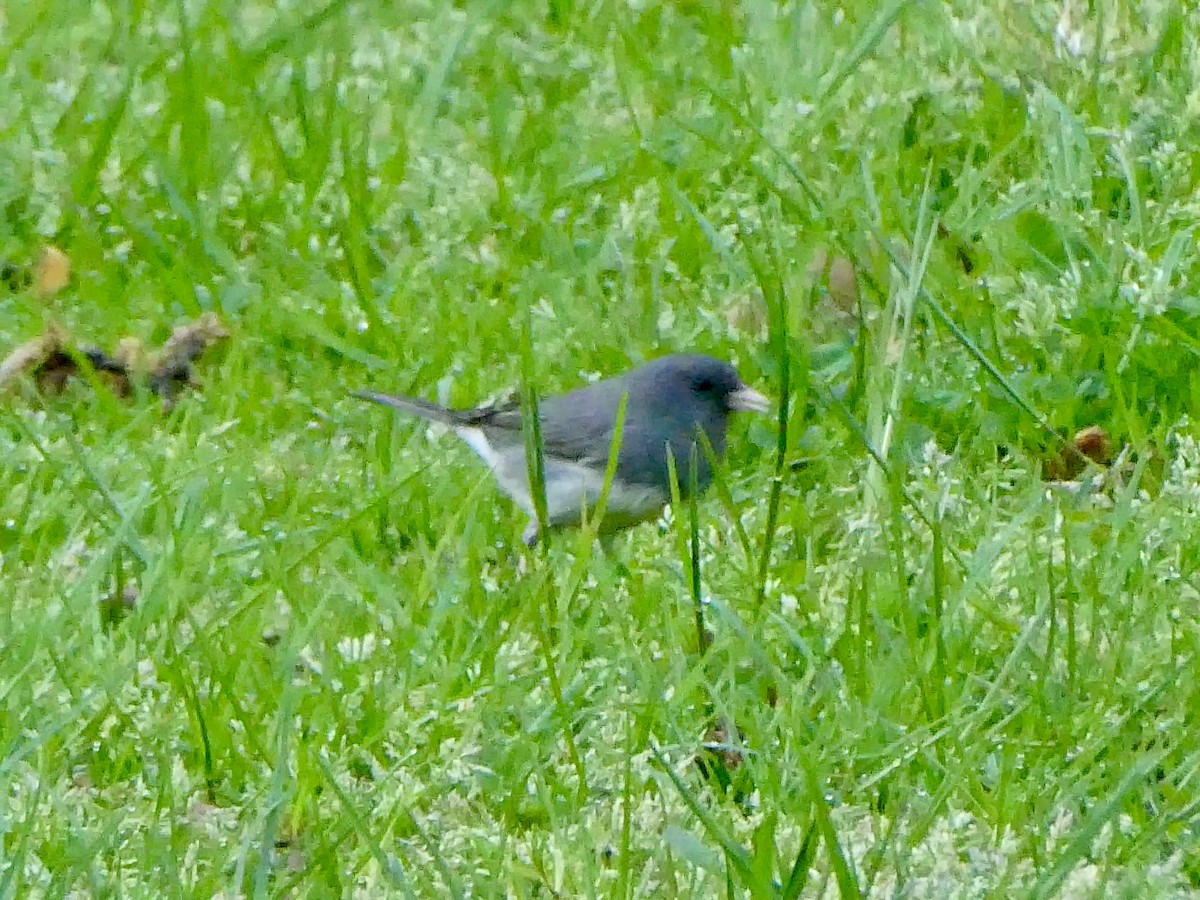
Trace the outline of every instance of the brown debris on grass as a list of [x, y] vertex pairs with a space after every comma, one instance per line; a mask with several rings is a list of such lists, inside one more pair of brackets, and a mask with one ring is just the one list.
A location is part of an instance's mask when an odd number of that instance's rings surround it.
[[742, 768], [746, 758], [739, 730], [733, 720], [723, 716], [717, 718], [708, 729], [700, 749], [694, 757], [694, 764], [701, 777], [723, 792], [729, 792], [739, 802], [745, 796], [750, 785], [747, 772]]
[[36, 295], [43, 300], [49, 299], [64, 289], [70, 283], [71, 273], [71, 265], [69, 257], [58, 247], [48, 244], [41, 249], [32, 263], [25, 265], [19, 265], [8, 260], [0, 261], [0, 285], [13, 292], [23, 291], [31, 287]]
[[119, 592], [115, 591], [102, 597], [100, 601], [100, 609], [101, 621], [107, 626], [117, 625], [136, 608], [139, 598], [139, 590], [135, 584], [127, 584]]
[[18, 346], [0, 364], [0, 391], [23, 376], [31, 377], [39, 393], [54, 395], [61, 393], [70, 377], [81, 375], [81, 361], [108, 380], [115, 391], [123, 395], [130, 390], [128, 375], [121, 364], [98, 348], [76, 349], [66, 332], [52, 324], [42, 335]]
[[806, 274], [811, 281], [819, 284], [823, 283], [826, 288], [827, 306], [837, 316], [854, 318], [859, 315], [859, 302], [858, 275], [854, 263], [847, 257], [837, 254], [831, 254], [827, 248], [819, 247], [815, 252], [806, 269]]
[[1106, 432], [1098, 426], [1092, 426], [1082, 430], [1075, 435], [1073, 443], [1078, 452], [1091, 461], [1101, 465], [1109, 465], [1112, 460], [1112, 443]]
[[[62, 352], [67, 343], [67, 337], [61, 329], [52, 325], [43, 334], [16, 347], [0, 364], [0, 389], [5, 388], [23, 375], [34, 375], [35, 379], [37, 370], [44, 367], [48, 361]], [[39, 384], [39, 390], [47, 389]]]
[[197, 386], [194, 370], [194, 362], [212, 345], [228, 337], [228, 332], [214, 314], [206, 314], [193, 322], [177, 327], [164, 345], [153, 365], [147, 365], [145, 347], [133, 337], [123, 337], [112, 355], [99, 348], [79, 348], [65, 330], [54, 324], [49, 325], [43, 334], [20, 345], [0, 362], [0, 392], [23, 379], [31, 379], [38, 393], [53, 396], [62, 393], [71, 377], [82, 377], [87, 367], [111, 390], [121, 398], [133, 394], [135, 383], [145, 383], [150, 391], [162, 398], [168, 410], [184, 386]]
[[1109, 466], [1113, 459], [1113, 444], [1107, 433], [1098, 426], [1090, 426], [1077, 432], [1070, 444], [1064, 445], [1057, 456], [1046, 461], [1043, 472], [1045, 480], [1053, 482], [1073, 481], [1086, 469], [1089, 462], [1102, 466]]
[[721, 717], [708, 729], [703, 746], [705, 752], [717, 757], [728, 772], [733, 772], [741, 766], [744, 760], [745, 753], [737, 746], [740, 742], [740, 735], [737, 727], [732, 720], [726, 717]]
[[64, 289], [70, 283], [71, 269], [70, 260], [62, 250], [52, 245], [43, 247], [33, 265], [32, 280], [35, 292], [43, 299], [48, 299]]
[[149, 374], [149, 385], [151, 390], [160, 397], [169, 408], [183, 389], [197, 385], [193, 365], [206, 349], [228, 338], [229, 334], [215, 314], [207, 313], [196, 320], [176, 328], [164, 345]]

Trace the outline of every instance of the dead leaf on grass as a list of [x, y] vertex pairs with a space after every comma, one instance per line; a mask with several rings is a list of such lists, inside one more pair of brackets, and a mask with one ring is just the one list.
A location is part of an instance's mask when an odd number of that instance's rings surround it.
[[169, 408], [183, 389], [196, 386], [193, 364], [208, 348], [228, 338], [230, 333], [213, 313], [207, 313], [196, 320], [176, 328], [163, 347], [149, 373], [149, 385], [152, 391], [160, 397]]
[[48, 299], [63, 290], [70, 283], [71, 267], [69, 258], [62, 250], [52, 245], [46, 245], [40, 252], [33, 266], [32, 280], [35, 292], [43, 299]]
[[1047, 461], [1044, 467], [1044, 478], [1048, 481], [1072, 481], [1086, 469], [1089, 462], [1102, 466], [1108, 466], [1113, 460], [1113, 444], [1107, 433], [1100, 426], [1090, 426], [1077, 432], [1072, 441], [1063, 447], [1057, 456]]

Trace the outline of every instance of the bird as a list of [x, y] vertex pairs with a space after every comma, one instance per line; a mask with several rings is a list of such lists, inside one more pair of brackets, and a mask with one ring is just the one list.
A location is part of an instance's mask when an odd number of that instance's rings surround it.
[[[713, 478], [709, 461], [699, 436], [703, 434], [718, 459], [724, 455], [729, 414], [735, 412], [767, 413], [772, 405], [767, 397], [747, 385], [730, 363], [702, 354], [669, 354], [613, 377], [594, 382], [565, 394], [540, 398], [537, 405], [542, 447], [546, 524], [554, 528], [581, 524], [585, 513], [594, 510], [603, 488], [620, 407], [624, 397], [625, 410], [616, 465], [599, 531], [603, 536], [657, 517], [672, 497], [669, 457], [673, 458], [682, 499], [691, 496], [691, 455], [696, 453], [694, 485], [702, 492]], [[468, 409], [452, 409], [419, 398], [358, 390], [353, 396], [448, 426], [487, 464], [503, 492], [532, 518], [521, 538], [527, 546], [533, 546], [542, 538], [530, 485], [521, 405], [514, 401]]]

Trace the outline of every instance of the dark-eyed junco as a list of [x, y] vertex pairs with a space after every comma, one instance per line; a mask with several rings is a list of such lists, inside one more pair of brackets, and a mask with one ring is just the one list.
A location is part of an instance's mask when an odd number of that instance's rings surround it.
[[[745, 384], [731, 365], [705, 355], [670, 355], [647, 363], [620, 376], [603, 380], [563, 395], [541, 398], [538, 405], [542, 445], [547, 520], [551, 526], [579, 525], [584, 510], [592, 511], [601, 494], [621, 398], [627, 397], [618, 457], [601, 528], [606, 532], [633, 525], [656, 516], [672, 496], [667, 451], [673, 456], [680, 489], [686, 498], [691, 484], [689, 461], [694, 445], [697, 450], [696, 486], [703, 491], [712, 478], [708, 458], [697, 438], [702, 429], [717, 456], [724, 454], [728, 415], [734, 411], [767, 412], [769, 400]], [[515, 403], [456, 411], [416, 398], [361, 391], [354, 395], [450, 426], [488, 465], [505, 493], [534, 518], [523, 535], [526, 544], [536, 543], [539, 534], [529, 482], [521, 407]]]

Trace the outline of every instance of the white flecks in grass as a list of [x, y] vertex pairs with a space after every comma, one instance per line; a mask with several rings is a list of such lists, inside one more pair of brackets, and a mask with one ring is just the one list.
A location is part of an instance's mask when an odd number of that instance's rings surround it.
[[337, 650], [346, 663], [362, 663], [369, 659], [374, 653], [377, 643], [377, 639], [374, 633], [369, 632], [361, 637], [348, 637], [340, 639], [337, 645]]
[[1087, 35], [1076, 23], [1078, 19], [1085, 15], [1081, 10], [1076, 9], [1076, 4], [1070, 0], [1064, 0], [1060, 14], [1054, 30], [1054, 40], [1056, 49], [1076, 58], [1084, 56], [1088, 51], [1088, 44]]
[[1162, 490], [1185, 509], [1193, 513], [1200, 508], [1200, 442], [1192, 432], [1191, 421], [1185, 417], [1173, 430], [1168, 446], [1169, 462]]
[[156, 676], [157, 668], [156, 662], [153, 659], [145, 658], [138, 661], [137, 666], [137, 681], [138, 687], [144, 690], [151, 690], [162, 687]]

